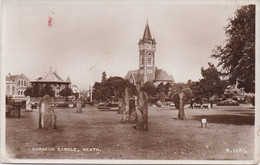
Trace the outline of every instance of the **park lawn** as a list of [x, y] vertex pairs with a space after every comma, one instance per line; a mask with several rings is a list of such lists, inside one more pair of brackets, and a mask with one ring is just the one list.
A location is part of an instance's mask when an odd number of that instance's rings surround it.
[[[225, 107], [215, 107], [211, 109], [189, 109], [185, 107], [185, 112], [187, 120], [177, 120], [178, 111], [171, 108], [159, 108], [149, 107], [149, 131], [139, 131], [134, 129], [132, 124], [124, 124], [120, 123], [122, 115], [114, 111], [101, 111], [94, 107], [88, 107], [83, 108], [83, 113], [76, 113], [76, 109], [71, 109], [67, 108], [61, 109], [54, 109], [57, 116], [57, 130], [42, 130], [38, 129], [38, 109], [31, 112], [25, 112], [22, 109], [22, 117], [18, 118], [6, 118], [6, 144], [8, 153], [11, 158], [24, 159], [148, 159], [181, 160], [250, 160], [254, 159], [254, 108], [249, 106]], [[48, 147], [53, 148], [56, 151], [32, 151], [35, 149]], [[201, 118], [206, 118], [208, 122], [207, 128], [201, 128]], [[58, 147], [67, 148], [76, 148], [76, 151], [58, 151]]]

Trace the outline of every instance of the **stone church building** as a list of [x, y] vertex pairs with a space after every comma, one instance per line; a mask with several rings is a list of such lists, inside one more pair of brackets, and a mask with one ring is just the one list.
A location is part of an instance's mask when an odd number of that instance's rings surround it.
[[126, 74], [125, 79], [127, 79], [132, 83], [136, 84], [137, 82], [141, 83], [141, 86], [147, 82], [153, 82], [155, 86], [156, 86], [161, 83], [165, 84], [169, 82], [170, 83], [174, 83], [174, 80], [172, 75], [170, 75], [165, 71], [161, 69], [158, 69], [155, 65], [155, 60], [156, 42], [154, 38], [152, 38], [152, 37], [148, 23], [147, 23], [145, 27], [144, 33], [142, 39], [140, 39], [138, 44], [139, 46], [139, 69], [135, 70], [131, 70]]

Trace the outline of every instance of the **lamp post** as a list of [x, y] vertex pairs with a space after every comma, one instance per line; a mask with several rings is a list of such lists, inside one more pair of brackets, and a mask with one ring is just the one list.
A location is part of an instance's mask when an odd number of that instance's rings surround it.
[[[92, 75], [91, 73], [91, 77], [90, 90], [90, 105], [94, 105], [91, 103], [93, 102], [92, 91], [93, 93], [92, 86]], [[90, 73], [93, 69], [99, 62], [96, 63], [96, 64], [91, 67], [90, 67], [89, 71]]]

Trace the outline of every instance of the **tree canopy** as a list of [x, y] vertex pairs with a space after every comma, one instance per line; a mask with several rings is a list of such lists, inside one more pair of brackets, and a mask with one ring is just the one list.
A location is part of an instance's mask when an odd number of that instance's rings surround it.
[[63, 89], [59, 92], [60, 95], [64, 97], [68, 96], [72, 96], [73, 94], [73, 92], [71, 88], [69, 87], [67, 87]]
[[217, 69], [214, 65], [215, 64], [208, 63], [209, 67], [207, 69], [201, 68], [201, 74], [203, 78], [201, 80], [200, 78], [200, 83], [201, 93], [206, 97], [210, 97], [214, 94], [220, 95], [224, 93], [225, 87], [226, 89], [227, 84], [225, 80], [221, 80], [220, 78], [222, 75], [223, 74], [219, 71]]
[[155, 96], [157, 94], [155, 85], [151, 82], [146, 82], [141, 88], [141, 90], [146, 92], [149, 96]]
[[229, 77], [229, 83], [234, 84], [238, 81], [238, 87], [241, 88], [243, 87], [246, 92], [255, 92], [255, 5], [249, 5], [247, 6], [243, 6], [237, 10], [234, 17], [228, 19], [229, 22], [227, 26], [224, 28], [227, 39], [225, 40], [224, 45], [220, 45], [216, 47], [213, 51], [213, 58], [219, 59], [219, 64], [217, 65], [222, 67], [223, 71], [225, 71]]
[[[93, 98], [99, 100], [105, 101], [113, 96], [116, 100], [121, 97], [122, 97], [126, 87], [130, 88], [129, 89], [130, 94], [136, 94], [136, 87], [127, 80], [125, 80], [121, 77], [116, 76], [114, 77], [109, 77], [108, 79], [104, 79], [102, 78], [102, 82], [95, 82], [94, 86], [93, 87]], [[104, 74], [102, 74], [102, 76], [103, 78]]]

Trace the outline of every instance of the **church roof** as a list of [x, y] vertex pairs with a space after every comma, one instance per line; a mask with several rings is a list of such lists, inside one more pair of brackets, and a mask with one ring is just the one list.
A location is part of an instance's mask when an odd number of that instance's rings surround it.
[[173, 76], [168, 74], [167, 72], [162, 69], [156, 69], [155, 74], [155, 80], [153, 81], [173, 81], [174, 83], [174, 79]]
[[136, 80], [134, 81], [138, 81], [138, 74], [139, 70], [132, 70], [128, 71], [128, 72], [125, 77], [125, 79], [129, 79], [128, 80], [132, 77]]
[[[155, 74], [155, 79], [152, 81], [170, 81], [174, 82], [174, 80], [173, 76], [168, 74], [167, 72], [162, 69], [157, 69], [156, 67]], [[138, 77], [139, 70], [132, 70], [128, 71], [127, 75], [126, 73], [125, 79], [129, 79], [128, 80], [132, 77], [133, 77], [135, 82], [139, 82], [139, 75]]]

